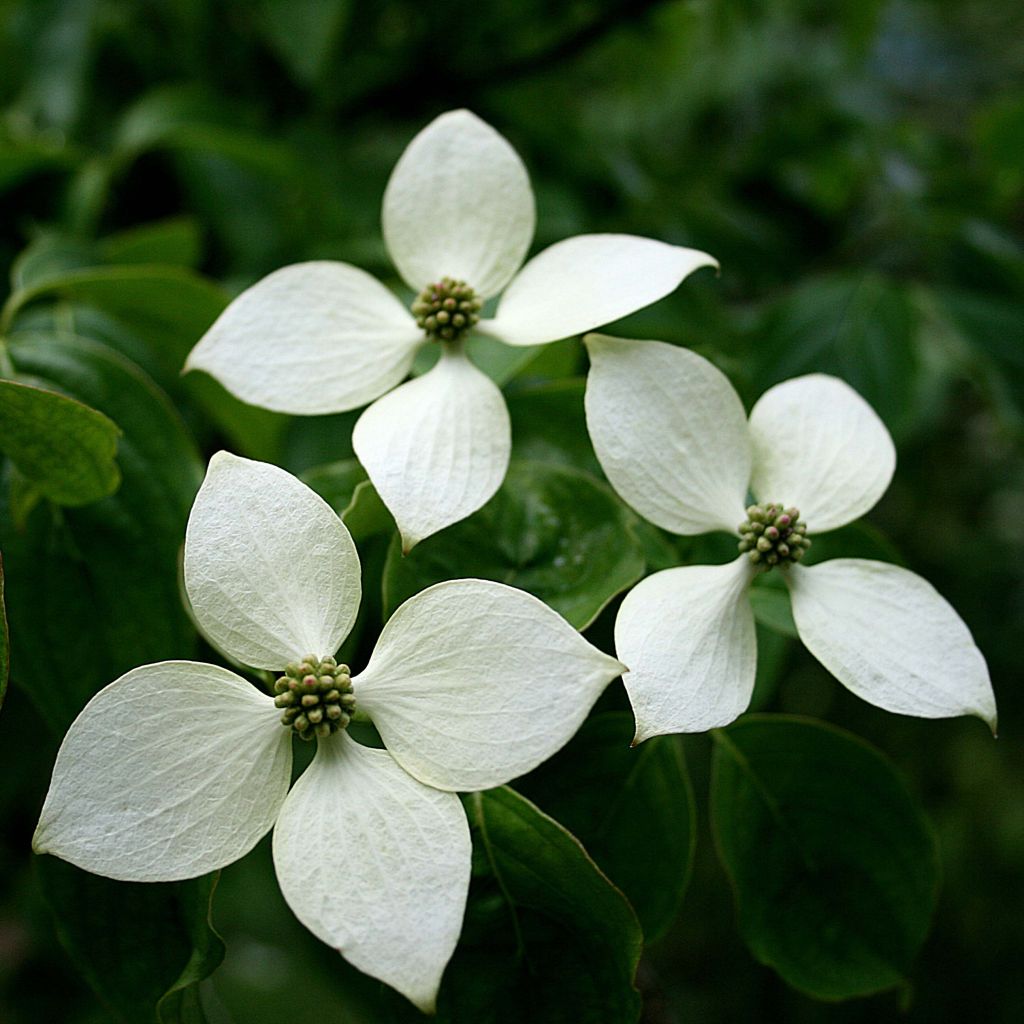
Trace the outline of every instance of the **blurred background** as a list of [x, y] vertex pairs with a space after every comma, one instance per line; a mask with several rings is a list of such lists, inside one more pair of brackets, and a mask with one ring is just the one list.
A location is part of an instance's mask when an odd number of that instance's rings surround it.
[[[700, 274], [662, 302], [617, 327], [618, 334], [684, 343], [718, 362], [749, 403], [772, 382], [815, 369], [843, 376], [882, 414], [898, 445], [899, 467], [892, 488], [870, 517], [864, 543], [926, 576], [960, 611], [988, 659], [1001, 711], [997, 743], [975, 719], [927, 723], [884, 714], [845, 693], [793, 644], [783, 652], [770, 708], [818, 716], [852, 730], [883, 749], [905, 775], [938, 830], [944, 878], [933, 930], [905, 990], [842, 1004], [820, 1004], [793, 991], [753, 959], [737, 935], [729, 884], [715, 857], [707, 822], [708, 740], [688, 737], [684, 745], [697, 793], [699, 830], [695, 875], [674, 929], [645, 955], [640, 974], [647, 1022], [1019, 1021], [1024, 1005], [1024, 713], [1020, 665], [1024, 646], [1024, 9], [1012, 0], [782, 0], [768, 5], [738, 0], [445, 0], [0, 0], [0, 290], [25, 284], [37, 270], [95, 260], [97, 240], [117, 236], [123, 260], [134, 227], [163, 220], [175, 258], [235, 292], [280, 265], [314, 257], [351, 261], [393, 282], [379, 230], [380, 197], [393, 163], [411, 136], [440, 111], [466, 105], [499, 129], [524, 157], [538, 200], [536, 249], [569, 235], [597, 231], [633, 232], [703, 249], [719, 258], [722, 275]], [[109, 1019], [60, 946], [27, 848], [57, 745], [71, 714], [11, 690], [0, 718], [0, 1022], [91, 1024]], [[210, 1019], [261, 1022], [366, 1021], [344, 991], [360, 981], [292, 919], [276, 888], [265, 846], [223, 875], [213, 910], [229, 954], [207, 987]], [[75, 672], [76, 654], [100, 641], [53, 605], [34, 611], [60, 623], [31, 683], [45, 690], [51, 671]], [[296, 472], [335, 456], [329, 431], [299, 424], [283, 435], [277, 457]], [[204, 455], [223, 442], [223, 430], [184, 399], [178, 404]], [[176, 374], [138, 359], [176, 402]], [[69, 553], [56, 549], [37, 573], [58, 580]], [[186, 323], [193, 298], [166, 294]], [[177, 362], [199, 334], [178, 338]], [[566, 356], [575, 372], [586, 365], [575, 347]], [[608, 613], [594, 627], [607, 638]]]

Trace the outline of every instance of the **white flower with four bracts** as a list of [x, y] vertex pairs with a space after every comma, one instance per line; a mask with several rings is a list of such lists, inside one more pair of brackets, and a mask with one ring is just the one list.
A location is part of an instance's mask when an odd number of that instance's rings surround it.
[[[243, 856], [273, 827], [273, 859], [283, 894], [300, 921], [357, 967], [397, 989], [428, 1012], [460, 932], [470, 877], [471, 842], [467, 820], [456, 792], [493, 787], [531, 770], [566, 743], [621, 665], [589, 644], [555, 612], [530, 594], [493, 582], [459, 579], [430, 587], [404, 603], [386, 623], [366, 668], [352, 679], [331, 658], [354, 624], [362, 590], [358, 554], [345, 526], [321, 498], [282, 469], [220, 453], [214, 457], [190, 515], [185, 544], [184, 582], [198, 622], [212, 642], [241, 664], [282, 674], [277, 701], [225, 668], [181, 660], [135, 668], [96, 694], [73, 723], [60, 749], [33, 846], [97, 874], [128, 881], [172, 881], [211, 872]], [[290, 792], [293, 732], [318, 735], [315, 758]], [[373, 721], [387, 749], [364, 747], [336, 725], [346, 722], [353, 711]], [[291, 694], [299, 710], [315, 704], [307, 720], [283, 726]], [[326, 667], [327, 676], [303, 678], [306, 658]]]
[[[424, 538], [478, 510], [504, 480], [511, 449], [510, 419], [500, 390], [466, 355], [463, 340], [473, 332], [515, 346], [532, 346], [574, 336], [633, 313], [672, 292], [690, 272], [716, 262], [703, 252], [624, 234], [583, 235], [555, 243], [522, 266], [534, 233], [534, 199], [524, 164], [503, 136], [471, 113], [461, 109], [441, 115], [414, 138], [394, 168], [383, 199], [383, 233], [388, 252], [405, 283], [419, 295], [412, 314], [392, 292], [364, 271], [340, 262], [316, 261], [284, 267], [255, 284], [231, 303], [190, 354], [185, 369], [205, 370], [245, 402], [293, 415], [335, 413], [372, 403], [359, 418], [352, 437], [354, 450], [398, 525], [406, 552]], [[431, 340], [440, 346], [440, 359], [431, 370], [402, 386], [418, 349]], [[480, 320], [482, 302], [502, 292], [494, 317]]]
[[[893, 712], [927, 718], [974, 714], [996, 728], [996, 707], [986, 664], [962, 619], [925, 579], [903, 568], [877, 561], [845, 558], [808, 566], [797, 564], [809, 538], [851, 522], [873, 507], [887, 488], [895, 467], [895, 446], [879, 417], [853, 389], [837, 378], [813, 373], [772, 387], [755, 403], [748, 420], [738, 395], [721, 371], [693, 352], [667, 344], [589, 335], [585, 340], [592, 360], [585, 393], [587, 425], [599, 460], [613, 487], [642, 517], [680, 536], [722, 530], [739, 534], [742, 553], [728, 564], [687, 566], [659, 571], [638, 584], [623, 601], [615, 625], [616, 652], [630, 669], [623, 677], [636, 717], [636, 742], [663, 733], [697, 732], [728, 724], [748, 708], [756, 676], [755, 622], [747, 591], [755, 576], [766, 569], [780, 573], [788, 586], [796, 628], [807, 649], [845, 686], [866, 701]], [[748, 494], [761, 506], [747, 509]]]

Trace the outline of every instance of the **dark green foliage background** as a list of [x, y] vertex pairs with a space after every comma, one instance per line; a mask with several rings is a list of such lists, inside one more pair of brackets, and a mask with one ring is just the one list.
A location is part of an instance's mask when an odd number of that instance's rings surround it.
[[[22, 375], [100, 410], [122, 430], [114, 495], [82, 508], [34, 504], [25, 482], [7, 460], [0, 515], [13, 686], [0, 677], [0, 1021], [94, 1023], [133, 1018], [139, 995], [104, 1009], [72, 966], [76, 923], [91, 925], [63, 865], [32, 869], [29, 842], [61, 734], [87, 697], [116, 674], [141, 662], [201, 651], [177, 597], [177, 545], [206, 458], [217, 446], [277, 462], [308, 477], [342, 511], [355, 489], [360, 518], [352, 522], [372, 586], [348, 655], [357, 658], [375, 634], [383, 607], [437, 578], [446, 562], [452, 573], [510, 573], [528, 587], [550, 584], [532, 564], [553, 543], [529, 510], [597, 468], [582, 429], [580, 388], [585, 359], [576, 341], [549, 348], [535, 363], [506, 368], [520, 480], [533, 464], [548, 483], [535, 496], [509, 495], [473, 522], [426, 542], [405, 565], [379, 530], [379, 510], [351, 459], [351, 415], [289, 421], [229, 401], [211, 381], [178, 378], [184, 355], [231, 294], [282, 264], [318, 257], [353, 261], [395, 285], [379, 231], [380, 197], [390, 169], [406, 142], [437, 112], [465, 105], [509, 137], [531, 172], [538, 205], [537, 247], [590, 230], [644, 234], [711, 251], [722, 263], [610, 332], [694, 347], [727, 370], [748, 405], [771, 383], [813, 369], [838, 374], [856, 386], [884, 417], [899, 446], [894, 485], [866, 522], [827, 541], [834, 553], [899, 560], [932, 581], [968, 622], [990, 665], [1001, 714], [998, 742], [975, 720], [929, 722], [895, 717], [858, 702], [785, 637], [785, 620], [767, 593], [761, 605], [758, 711], [812, 716], [849, 730], [882, 749], [930, 816], [939, 842], [942, 884], [931, 934], [909, 970], [909, 985], [846, 1003], [815, 1002], [788, 986], [749, 953], [713, 842], [708, 795], [714, 746], [717, 795], [733, 784], [711, 739], [656, 740], [638, 767], [589, 758], [603, 738], [628, 740], [624, 695], [616, 683], [574, 746], [516, 788], [578, 835], [628, 896], [649, 934], [665, 932], [640, 960], [639, 985], [647, 1024], [745, 1021], [1015, 1023], [1024, 1004], [1024, 15], [1014, 0], [0, 0], [0, 265], [13, 293], [8, 350]], [[160, 1006], [166, 1020], [289, 1023], [409, 1020], [405, 1008], [324, 948], [290, 917], [270, 870], [266, 844], [223, 874], [213, 901], [228, 956], [201, 996], [188, 985], [221, 955], [193, 893], [172, 886], [123, 897], [126, 911], [167, 923], [157, 947], [160, 985], [184, 986]], [[615, 978], [635, 953], [635, 921], [588, 866], [563, 887], [557, 873], [581, 858], [573, 842], [504, 790], [467, 800], [479, 855], [488, 821], [495, 831], [496, 855], [473, 866], [475, 894], [442, 1015], [456, 1005], [484, 1020], [487, 986], [516, 995], [525, 981], [494, 967], [518, 942], [564, 957], [566, 991], [582, 977], [580, 948], [566, 937], [597, 927], [579, 907], [606, 900], [624, 946], [609, 954], [603, 977]], [[679, 794], [665, 849], [697, 843], [692, 881], [678, 916], [643, 892], [644, 875], [658, 879], [660, 846], [637, 852], [650, 870], [616, 875], [624, 840], [591, 799], [643, 779], [649, 800]], [[595, 543], [624, 584], [670, 563], [721, 559], [714, 542], [671, 541], [610, 499], [628, 538], [618, 550], [581, 511], [578, 544]], [[509, 866], [504, 885], [520, 881], [527, 903], [513, 936], [494, 870], [528, 828], [551, 833], [564, 858], [538, 880]], [[565, 596], [562, 610], [608, 650], [616, 605]], [[566, 893], [554, 918], [535, 912], [542, 882]], [[558, 971], [534, 973], [536, 1017]], [[691, 822], [679, 752], [689, 764], [698, 816]], [[66, 909], [61, 946], [48, 905]], [[146, 939], [111, 932], [110, 943], [146, 946]], [[489, 534], [514, 537], [504, 548], [485, 550]]]

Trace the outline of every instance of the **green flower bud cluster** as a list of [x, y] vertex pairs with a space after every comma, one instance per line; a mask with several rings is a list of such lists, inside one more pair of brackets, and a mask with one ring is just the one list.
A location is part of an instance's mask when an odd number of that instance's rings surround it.
[[806, 535], [807, 526], [799, 520], [800, 512], [794, 507], [787, 508], [779, 503], [769, 503], [762, 505], [751, 505], [746, 510], [748, 519], [739, 526], [740, 540], [738, 546], [741, 553], [747, 553], [751, 562], [767, 571], [777, 565], [786, 566], [801, 560], [812, 542]]
[[463, 338], [478, 321], [482, 302], [475, 295], [475, 291], [464, 282], [445, 277], [436, 283], [428, 285], [420, 294], [411, 307], [417, 324], [432, 340], [455, 341]]
[[336, 731], [347, 727], [354, 712], [355, 703], [348, 666], [338, 664], [333, 657], [319, 659], [311, 654], [300, 663], [289, 664], [274, 685], [274, 705], [284, 710], [281, 721], [284, 726], [292, 728], [302, 739], [325, 738]]

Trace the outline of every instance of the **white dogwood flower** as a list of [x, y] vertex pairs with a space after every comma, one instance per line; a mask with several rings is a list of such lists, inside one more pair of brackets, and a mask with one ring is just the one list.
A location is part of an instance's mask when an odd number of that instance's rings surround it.
[[630, 667], [623, 679], [636, 715], [636, 742], [658, 734], [702, 731], [731, 722], [749, 706], [755, 680], [756, 654], [754, 619], [747, 591], [756, 574], [779, 568], [788, 587], [797, 632], [809, 651], [845, 686], [866, 701], [893, 712], [927, 718], [977, 714], [995, 730], [996, 708], [987, 667], [964, 622], [928, 582], [906, 569], [872, 560], [836, 559], [811, 566], [798, 565], [814, 535], [854, 521], [874, 506], [887, 488], [895, 467], [895, 447], [882, 421], [854, 390], [837, 378], [812, 373], [774, 386], [762, 395], [747, 418], [738, 395], [721, 371], [693, 352], [666, 344], [590, 335], [586, 340], [592, 363], [586, 389], [586, 417], [596, 453], [613, 487], [642, 517], [671, 532], [687, 536], [718, 530], [738, 533], [740, 556], [728, 564], [688, 566], [659, 571], [638, 584], [623, 601], [615, 626], [616, 653]]
[[[129, 881], [172, 881], [211, 872], [243, 856], [273, 827], [273, 857], [282, 893], [301, 922], [358, 968], [398, 989], [425, 1012], [432, 1010], [441, 976], [459, 936], [470, 876], [471, 836], [457, 792], [497, 786], [534, 768], [569, 740], [602, 690], [623, 667], [590, 645], [555, 612], [529, 594], [491, 581], [460, 580], [436, 584], [405, 602], [386, 623], [366, 668], [353, 678], [332, 656], [353, 626], [360, 599], [360, 564], [347, 528], [321, 498], [282, 469], [220, 453], [214, 457], [190, 515], [185, 544], [185, 584], [198, 621], [212, 641], [238, 662], [279, 674], [273, 699], [227, 669], [182, 660], [135, 668], [98, 693], [75, 720], [61, 746], [33, 844], [37, 852], [53, 854], [96, 874]], [[313, 762], [290, 791], [292, 733], [317, 741]], [[371, 718], [388, 749], [361, 746], [345, 732], [353, 714]]]
[[[356, 423], [352, 445], [401, 532], [404, 549], [479, 509], [495, 492], [505, 477], [511, 446], [510, 421], [501, 391], [465, 355], [464, 339], [473, 332], [516, 346], [531, 346], [574, 336], [632, 313], [671, 293], [692, 270], [717, 264], [707, 253], [622, 234], [582, 235], [553, 244], [521, 267], [534, 233], [534, 201], [526, 168], [502, 135], [467, 110], [442, 114], [413, 139], [393, 170], [383, 200], [383, 234], [389, 254], [404, 281], [418, 295], [409, 312], [392, 292], [362, 270], [340, 262], [316, 261], [287, 266], [271, 274], [234, 299], [193, 350], [184, 368], [205, 370], [245, 402], [289, 414], [323, 414], [355, 409], [391, 392], [368, 407]], [[400, 387], [419, 348], [430, 341], [440, 346], [440, 359], [430, 371]], [[480, 319], [483, 301], [503, 292], [493, 319]]]

